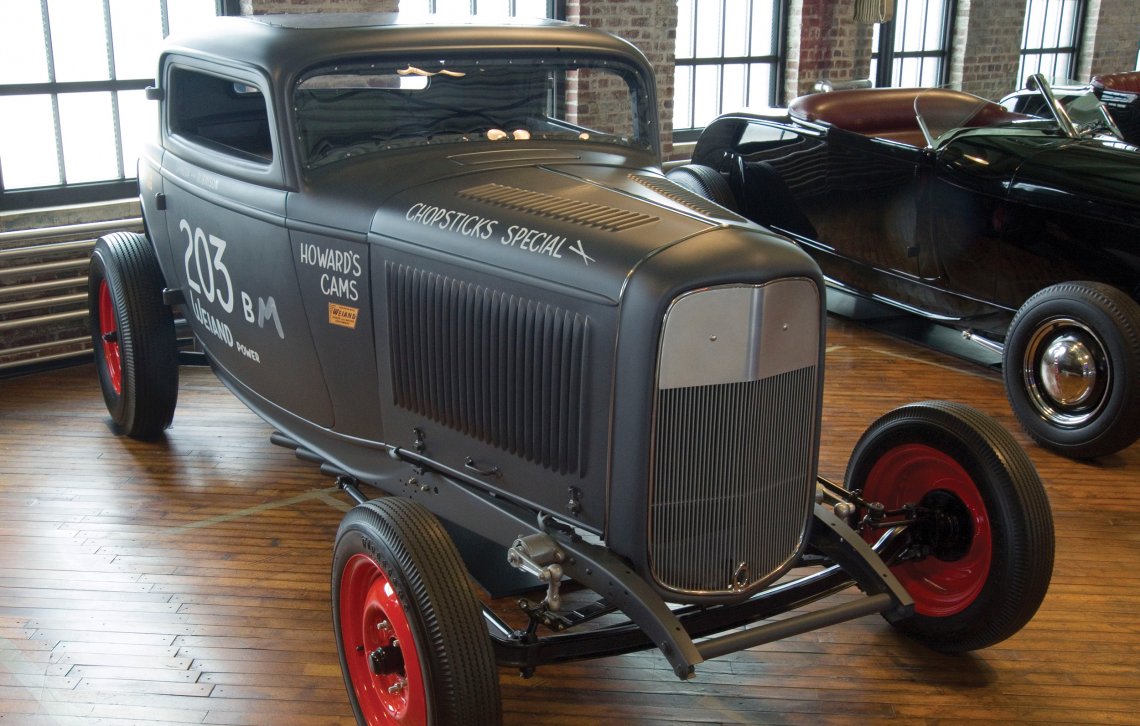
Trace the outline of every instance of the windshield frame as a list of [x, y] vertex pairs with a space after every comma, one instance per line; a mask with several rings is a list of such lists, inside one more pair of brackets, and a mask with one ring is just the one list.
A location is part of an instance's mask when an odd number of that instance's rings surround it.
[[[914, 98], [914, 111], [917, 123], [922, 131], [928, 148], [939, 148], [963, 131], [1030, 130], [1049, 133], [1076, 140], [1093, 137], [1099, 134], [1109, 134], [1117, 140], [1122, 140], [1122, 134], [1105, 107], [1090, 89], [1069, 99], [1060, 100], [1042, 74], [1033, 74], [1028, 80], [1026, 89], [1040, 95], [1044, 108], [1029, 115], [1019, 114], [1003, 106], [979, 97], [972, 106], [963, 105], [950, 109], [939, 109], [937, 89], [928, 89]], [[997, 117], [976, 123], [979, 113]], [[1010, 117], [1001, 119], [997, 108], [1005, 109]], [[931, 98], [926, 107], [923, 102]]]
[[[538, 49], [492, 54], [469, 51], [380, 53], [351, 59], [332, 59], [304, 70], [289, 86], [289, 114], [301, 170], [311, 171], [345, 159], [391, 151], [449, 144], [507, 143], [582, 144], [618, 146], [632, 153], [660, 155], [653, 82], [640, 65], [612, 54], [584, 50]], [[367, 116], [367, 112], [385, 110], [381, 102], [375, 109], [367, 108], [356, 134], [374, 131], [374, 138], [346, 152], [347, 143], [332, 144], [334, 151], [317, 153], [319, 132], [316, 114], [311, 105], [316, 92], [328, 95], [377, 92], [372, 97], [398, 99], [420, 93], [427, 97], [424, 88], [376, 86], [327, 87], [314, 90], [314, 79], [354, 76], [407, 76], [428, 84], [453, 84], [450, 92], [439, 91], [444, 103], [428, 107], [424, 115], [411, 122], [390, 117]], [[580, 118], [582, 114], [571, 117], [565, 93], [560, 96], [550, 88], [565, 90], [570, 84], [564, 81], [568, 70], [584, 70], [614, 77], [624, 85], [614, 84], [605, 97], [624, 119], [626, 133], [608, 133], [568, 120]], [[497, 102], [487, 96], [513, 98], [510, 92], [497, 93], [498, 89], [515, 87], [495, 83], [491, 72], [507, 77], [516, 72], [535, 86], [542, 81], [549, 86], [544, 100], [532, 92], [528, 100], [545, 107], [542, 133], [515, 133], [508, 127], [493, 135], [487, 132], [498, 128], [485, 113]], [[447, 134], [431, 125], [445, 119], [465, 123], [474, 118], [487, 118], [487, 128]], [[323, 123], [336, 123], [337, 101], [333, 98], [324, 110]], [[470, 72], [474, 94], [464, 94], [462, 83]], [[508, 111], [512, 103], [506, 103], [493, 111]], [[483, 93], [479, 95], [479, 83], [483, 83]]]

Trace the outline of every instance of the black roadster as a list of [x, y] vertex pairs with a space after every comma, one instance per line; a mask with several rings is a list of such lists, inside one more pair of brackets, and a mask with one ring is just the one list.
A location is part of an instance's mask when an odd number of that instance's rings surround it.
[[968, 338], [1001, 352], [1007, 393], [1014, 412], [1035, 441], [1076, 459], [1103, 456], [1129, 446], [1140, 434], [1140, 305], [1140, 152], [1115, 135], [1113, 122], [1096, 100], [1061, 106], [1042, 77], [1033, 80], [1049, 111], [1049, 118], [1033, 118], [965, 93], [930, 89], [873, 89], [840, 91], [797, 98], [784, 115], [730, 114], [717, 119], [700, 135], [691, 164], [669, 172], [672, 178], [795, 240], [816, 259], [829, 283], [961, 329]]
[[[908, 405], [881, 417], [856, 445], [844, 487], [816, 477], [823, 404], [824, 289], [818, 266], [793, 244], [669, 181], [660, 170], [652, 68], [641, 53], [614, 36], [563, 23], [417, 25], [396, 17], [328, 14], [225, 20], [163, 52], [156, 89], [162, 131], [139, 164], [146, 235], [111, 233], [96, 243], [90, 278], [90, 317], [103, 393], [115, 425], [134, 438], [160, 437], [175, 415], [178, 371], [174, 310], [180, 310], [221, 381], [278, 430], [272, 440], [321, 465], [358, 504], [342, 521], [332, 559], [332, 620], [349, 697], [361, 723], [482, 724], [499, 721], [497, 665], [532, 673], [544, 663], [658, 648], [678, 678], [690, 678], [703, 660], [875, 612], [934, 649], [957, 652], [986, 646], [1017, 633], [1042, 602], [1052, 571], [1053, 533], [1048, 501], [1033, 467], [1009, 434], [975, 410], [943, 401]], [[493, 596], [523, 593], [506, 614], [480, 607], [469, 585], [469, 572]], [[864, 592], [853, 598], [790, 614], [854, 584]]]

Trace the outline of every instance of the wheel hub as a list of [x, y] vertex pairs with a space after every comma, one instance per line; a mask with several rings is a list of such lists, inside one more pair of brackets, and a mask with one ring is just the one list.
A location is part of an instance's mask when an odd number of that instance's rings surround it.
[[[364, 722], [369, 723], [423, 724], [427, 722], [427, 700], [423, 675], [409, 621], [393, 584], [379, 564], [365, 554], [355, 554], [344, 565], [340, 585], [340, 638], [346, 654], [345, 663]], [[410, 644], [405, 652], [403, 644]]]
[[1077, 406], [1087, 401], [1095, 390], [1098, 376], [1095, 358], [1087, 345], [1075, 335], [1064, 335], [1054, 340], [1043, 353], [1039, 367], [1039, 374], [1042, 386], [1046, 393], [1062, 406]]
[[118, 321], [108, 283], [105, 279], [100, 281], [98, 291], [98, 313], [99, 331], [102, 349], [103, 368], [115, 395], [122, 395], [122, 359], [119, 341]]
[[935, 490], [924, 496], [918, 508], [921, 517], [920, 524], [915, 528], [914, 541], [919, 544], [932, 555], [945, 562], [954, 562], [964, 557], [969, 551], [974, 532], [970, 512], [961, 499], [944, 490]]
[[[915, 600], [916, 613], [924, 616], [943, 617], [962, 612], [971, 605], [985, 585], [990, 570], [992, 537], [988, 514], [980, 492], [969, 474], [951, 455], [923, 444], [905, 443], [885, 451], [868, 473], [863, 488], [863, 497], [870, 502], [878, 502], [886, 512], [913, 511], [916, 522], [910, 530], [909, 554], [892, 567], [892, 571]], [[880, 535], [879, 529], [867, 529], [863, 535], [871, 542]]]
[[1099, 414], [1108, 399], [1112, 375], [1105, 346], [1088, 326], [1074, 318], [1055, 318], [1041, 325], [1027, 344], [1022, 363], [1022, 380], [1030, 401], [1040, 417], [1052, 425], [1064, 428], [1083, 426]]
[[403, 673], [405, 666], [402, 652], [397, 641], [392, 641], [391, 645], [378, 647], [370, 654], [370, 665], [373, 674], [377, 676], [385, 676]]

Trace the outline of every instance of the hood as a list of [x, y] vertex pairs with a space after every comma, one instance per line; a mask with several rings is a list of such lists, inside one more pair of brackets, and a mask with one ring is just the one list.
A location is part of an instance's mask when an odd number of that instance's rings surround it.
[[1059, 210], [1127, 224], [1140, 225], [1140, 149], [1122, 142], [1096, 139], [1083, 139], [1050, 146], [1028, 156], [1015, 172], [1010, 189], [1010, 198], [1037, 206], [1045, 206]]
[[676, 242], [728, 223], [749, 224], [744, 220], [680, 188], [656, 172], [577, 163], [548, 164], [477, 170], [409, 187], [386, 199], [371, 221], [370, 241], [420, 255], [467, 260], [469, 269], [493, 268], [495, 273], [589, 293], [605, 301], [616, 302], [630, 273], [641, 261]]

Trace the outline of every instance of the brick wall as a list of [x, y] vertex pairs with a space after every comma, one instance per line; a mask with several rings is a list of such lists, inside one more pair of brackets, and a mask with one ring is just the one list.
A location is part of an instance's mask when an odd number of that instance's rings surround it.
[[1021, 0], [959, 0], [951, 67], [951, 86], [987, 98], [998, 99], [1021, 85], [1016, 77], [1018, 67], [1026, 4]]
[[1078, 60], [1078, 78], [1084, 80], [1094, 75], [1131, 70], [1136, 67], [1138, 44], [1140, 40], [1140, 4], [1135, 0], [1089, 0], [1085, 23], [1085, 32], [1082, 44], [1083, 51]]
[[[567, 0], [567, 20], [605, 30], [631, 42], [647, 56], [656, 73], [659, 117], [662, 121], [659, 132], [665, 154], [671, 153], [674, 82], [674, 66], [677, 19], [677, 5], [675, 0]], [[338, 12], [356, 12], [365, 11], [384, 12], [397, 10], [398, 0], [241, 0], [242, 14], [327, 11]], [[605, 102], [582, 95], [578, 101], [592, 113], [604, 113]], [[613, 127], [611, 123], [602, 121], [598, 125], [604, 128]], [[579, 87], [580, 94], [586, 94], [588, 87]], [[622, 98], [621, 105], [628, 109], [628, 101]]]
[[607, 31], [628, 40], [644, 53], [654, 68], [657, 84], [658, 109], [661, 122], [660, 135], [663, 152], [667, 158], [672, 152], [672, 128], [676, 31], [678, 14], [676, 0], [567, 0], [567, 20]]
[[870, 71], [872, 25], [854, 22], [854, 0], [789, 0], [788, 55], [785, 77], [785, 96], [787, 100], [809, 92], [817, 81], [825, 79], [840, 82], [867, 78]]
[[[873, 25], [854, 22], [854, 0], [789, 0], [784, 100], [809, 92], [816, 82], [823, 79], [838, 82], [869, 78]], [[994, 100], [1019, 87], [1024, 80], [1016, 78], [1025, 8], [1025, 0], [958, 0], [951, 54], [950, 85]], [[667, 159], [671, 157], [677, 0], [567, 0], [567, 19], [611, 32], [632, 42], [648, 57], [656, 72], [662, 146]], [[1134, 68], [1140, 27], [1140, 3], [1135, 0], [1089, 0], [1077, 78], [1086, 79], [1093, 74]], [[243, 13], [326, 11], [395, 11], [399, 0], [242, 0]]]

